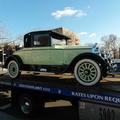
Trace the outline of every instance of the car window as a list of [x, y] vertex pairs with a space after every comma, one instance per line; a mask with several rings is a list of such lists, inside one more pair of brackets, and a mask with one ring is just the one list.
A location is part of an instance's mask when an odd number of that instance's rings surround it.
[[35, 47], [44, 46], [48, 46], [49, 45], [48, 41], [49, 35], [47, 34], [35, 34], [33, 38], [34, 40], [33, 39], [34, 42], [33, 43]]
[[24, 46], [25, 48], [30, 47], [31, 47], [31, 35], [30, 34], [26, 34], [24, 37]]
[[66, 40], [62, 39], [64, 40], [60, 40], [52, 37], [51, 39], [52, 43], [52, 47], [54, 45], [66, 45]]

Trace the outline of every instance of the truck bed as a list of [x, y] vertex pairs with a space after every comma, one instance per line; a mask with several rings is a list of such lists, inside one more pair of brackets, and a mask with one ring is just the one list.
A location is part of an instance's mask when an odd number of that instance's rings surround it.
[[120, 79], [118, 78], [117, 80], [113, 81], [106, 79], [106, 78], [102, 80], [99, 84], [96, 85], [91, 87], [87, 87], [83, 86], [76, 82], [74, 76], [70, 75], [55, 75], [45, 74], [35, 75], [28, 73], [30, 74], [22, 74], [19, 78], [15, 79], [12, 79], [7, 75], [0, 76], [0, 85], [3, 85], [11, 87], [16, 87], [28, 89], [35, 90], [57, 94], [64, 95], [68, 96], [75, 97], [85, 100], [92, 100], [94, 101], [110, 103], [119, 105], [120, 103]]

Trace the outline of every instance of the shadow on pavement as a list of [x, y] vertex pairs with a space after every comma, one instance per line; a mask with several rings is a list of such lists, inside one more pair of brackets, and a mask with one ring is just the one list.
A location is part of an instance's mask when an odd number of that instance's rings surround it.
[[57, 107], [55, 107], [45, 108], [44, 111], [37, 116], [33, 118], [28, 118], [24, 117], [24, 116], [21, 112], [18, 107], [14, 106], [15, 107], [11, 107], [3, 111], [17, 118], [24, 120], [78, 120], [78, 113], [77, 109], [71, 106]]

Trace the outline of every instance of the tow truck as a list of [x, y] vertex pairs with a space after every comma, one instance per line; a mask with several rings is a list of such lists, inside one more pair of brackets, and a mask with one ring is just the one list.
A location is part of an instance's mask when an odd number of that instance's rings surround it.
[[45, 104], [45, 102], [61, 100], [67, 100], [71, 102], [73, 106], [77, 109], [79, 114], [77, 114], [79, 119], [82, 120], [120, 120], [120, 113], [119, 115], [120, 108], [120, 85], [119, 81], [110, 81], [100, 82], [103, 78], [107, 76], [109, 68], [107, 62], [100, 56], [94, 53], [95, 49], [90, 46], [67, 46], [67, 41], [69, 37], [57, 33], [50, 30], [51, 31], [43, 31], [33, 32], [29, 33], [24, 36], [24, 49], [16, 52], [12, 55], [8, 57], [5, 63], [5, 67], [8, 71], [8, 74], [0, 76], [0, 86], [5, 90], [11, 90], [11, 105], [19, 105], [19, 107], [22, 112], [26, 117], [30, 117], [35, 116], [39, 113], [43, 111]]
[[120, 113], [119, 115], [120, 107], [120, 92], [119, 94], [120, 88], [120, 82], [119, 78], [115, 81], [103, 80], [98, 84], [94, 86], [84, 86], [77, 83], [74, 78], [73, 75], [65, 75], [67, 74], [61, 75], [56, 75], [46, 74], [42, 73], [38, 75], [34, 75], [30, 73], [24, 73], [18, 78], [12, 79], [6, 74], [0, 76], [0, 84], [1, 88], [12, 91], [11, 92], [11, 104], [14, 105], [19, 105], [20, 108], [22, 112], [26, 117], [30, 117], [35, 116], [39, 113], [43, 111], [45, 103], [45, 102], [61, 100], [67, 100], [71, 102], [73, 106], [77, 108], [78, 110], [78, 115], [76, 112], [76, 114], [80, 120], [119, 120], [120, 118]]

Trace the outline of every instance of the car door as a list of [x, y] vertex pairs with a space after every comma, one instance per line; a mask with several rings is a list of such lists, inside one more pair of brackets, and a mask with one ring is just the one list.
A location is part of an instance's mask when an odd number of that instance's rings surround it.
[[34, 47], [32, 50], [32, 55], [31, 53], [32, 57], [32, 60], [34, 65], [50, 65], [50, 60], [49, 47], [41, 47], [43, 48], [38, 47]]
[[33, 37], [33, 46], [31, 56], [32, 56], [32, 60], [34, 65], [50, 65], [50, 53], [49, 48], [50, 50], [49, 41], [49, 34], [44, 34], [46, 33], [42, 34], [34, 34]]
[[52, 46], [50, 49], [50, 57], [51, 65], [63, 65], [64, 63], [64, 50], [63, 46]]

